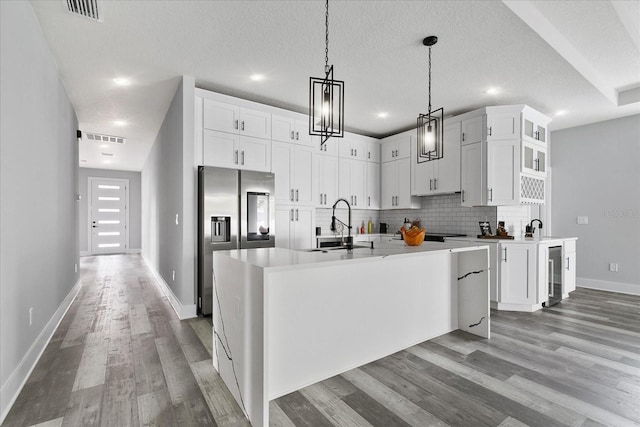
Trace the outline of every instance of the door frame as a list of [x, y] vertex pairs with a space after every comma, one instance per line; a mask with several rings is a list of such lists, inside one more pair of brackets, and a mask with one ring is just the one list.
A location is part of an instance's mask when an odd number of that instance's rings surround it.
[[88, 251], [91, 255], [95, 255], [92, 248], [92, 226], [91, 222], [92, 214], [92, 189], [93, 181], [111, 181], [114, 183], [124, 183], [125, 187], [125, 247], [124, 253], [129, 253], [129, 178], [113, 178], [107, 177], [89, 176], [87, 183], [87, 235]]

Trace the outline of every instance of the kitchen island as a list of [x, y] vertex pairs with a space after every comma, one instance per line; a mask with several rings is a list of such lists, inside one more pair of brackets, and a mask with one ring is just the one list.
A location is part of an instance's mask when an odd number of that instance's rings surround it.
[[487, 245], [463, 243], [426, 243], [417, 247], [406, 246], [403, 241], [379, 242], [375, 249], [354, 249], [352, 254], [345, 251], [296, 251], [277, 248], [222, 251], [213, 253], [214, 298], [212, 319], [214, 330], [214, 366], [254, 426], [268, 426], [268, 401], [459, 328], [489, 339], [489, 254]]

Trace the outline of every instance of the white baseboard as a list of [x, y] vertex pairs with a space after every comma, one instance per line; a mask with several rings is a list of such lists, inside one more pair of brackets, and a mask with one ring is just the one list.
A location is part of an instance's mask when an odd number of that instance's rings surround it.
[[157, 284], [161, 291], [168, 299], [176, 314], [179, 318], [181, 320], [197, 317], [197, 309], [196, 304], [192, 304], [186, 305], [181, 303], [158, 271], [153, 266], [149, 260], [143, 254], [142, 257], [145, 263], [154, 276]]
[[635, 295], [640, 295], [640, 284], [636, 284], [628, 283], [605, 281], [583, 278], [576, 278], [577, 286], [580, 287], [601, 290], [621, 293]]
[[0, 423], [1, 425], [11, 408], [39, 360], [61, 321], [76, 297], [81, 287], [81, 282], [79, 279], [68, 294], [32, 344], [18, 365], [0, 389]]
[[91, 256], [91, 252], [89, 251], [80, 251], [79, 254], [80, 258], [81, 257]]
[[127, 249], [126, 252], [128, 254], [139, 254], [141, 253], [141, 249], [137, 248], [139, 249], [132, 248], [134, 249], [129, 248], [131, 249]]

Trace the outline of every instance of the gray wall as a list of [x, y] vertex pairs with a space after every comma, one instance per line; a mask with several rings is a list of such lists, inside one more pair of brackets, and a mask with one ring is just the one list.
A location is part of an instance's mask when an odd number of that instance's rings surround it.
[[[195, 83], [193, 78], [184, 76], [180, 83], [142, 171], [142, 218], [144, 218], [142, 230], [142, 253], [147, 260], [160, 274], [183, 305], [195, 304], [196, 234], [195, 224], [196, 206], [196, 170], [194, 160], [194, 95]], [[175, 269], [176, 279], [172, 281], [172, 273]], [[176, 224], [176, 213], [179, 217], [179, 224]]]
[[79, 248], [81, 253], [89, 251], [88, 240], [88, 234], [90, 218], [88, 216], [88, 177], [114, 178], [129, 179], [129, 243], [128, 250], [141, 250], [141, 172], [136, 172], [87, 168], [79, 168], [79, 194], [82, 196], [79, 205], [79, 219], [78, 223], [79, 241]]
[[[635, 289], [635, 293], [640, 291], [640, 115], [623, 118], [552, 132], [551, 137], [551, 159], [553, 171], [552, 216], [554, 234], [565, 236], [577, 236], [577, 273], [579, 286], [581, 277], [590, 281], [611, 282], [621, 290]], [[588, 216], [589, 225], [577, 225], [576, 216]], [[619, 272], [608, 272], [608, 265], [611, 261], [619, 264]], [[597, 286], [596, 282], [585, 283]]]
[[[5, 411], [14, 391], [5, 388], [12, 373], [20, 376], [23, 371], [16, 371], [20, 363], [79, 278], [73, 267], [78, 263], [78, 237], [77, 228], [78, 206], [76, 199], [78, 176], [78, 143], [76, 138], [77, 120], [53, 58], [30, 3], [0, 1], [0, 73], [1, 77], [0, 138], [0, 379], [3, 388], [0, 410]], [[33, 324], [29, 327], [28, 310], [33, 306]]]

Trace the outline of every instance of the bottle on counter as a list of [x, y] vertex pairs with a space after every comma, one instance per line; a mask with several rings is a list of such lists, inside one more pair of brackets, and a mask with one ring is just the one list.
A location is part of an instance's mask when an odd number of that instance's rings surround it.
[[364, 234], [364, 221], [363, 221], [361, 226], [360, 229], [360, 234]]
[[372, 233], [372, 224], [371, 220], [369, 220], [367, 226], [367, 233], [370, 234]]

